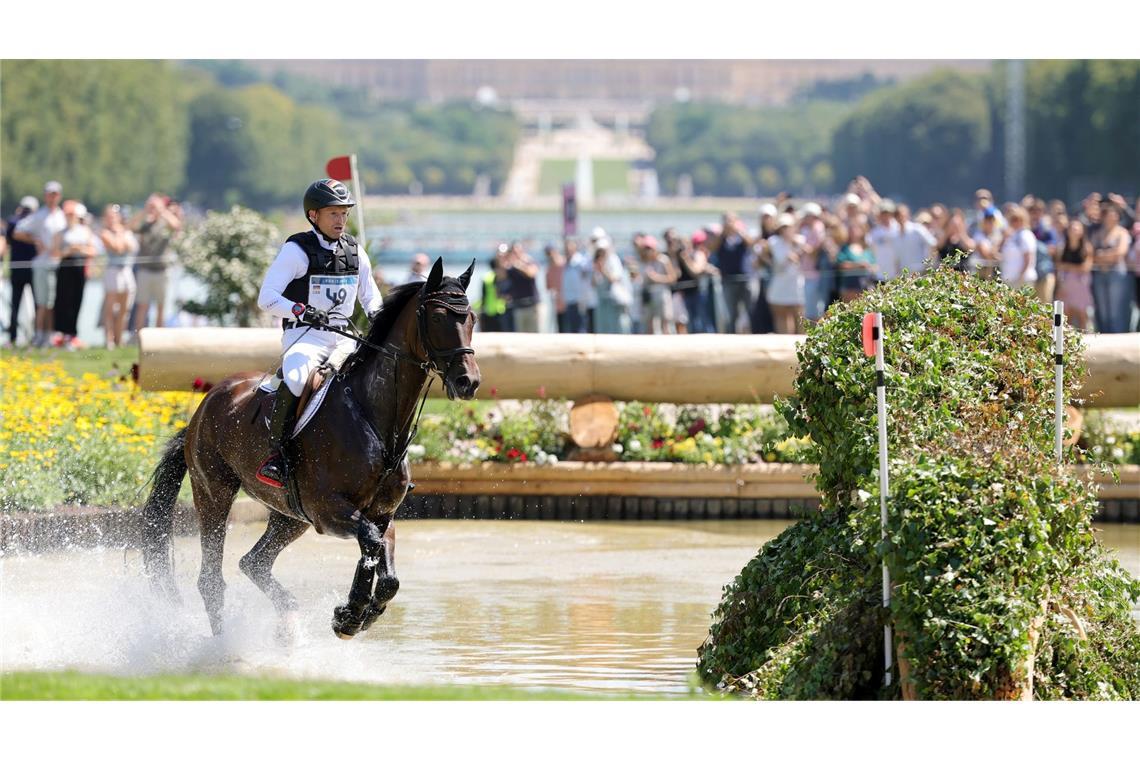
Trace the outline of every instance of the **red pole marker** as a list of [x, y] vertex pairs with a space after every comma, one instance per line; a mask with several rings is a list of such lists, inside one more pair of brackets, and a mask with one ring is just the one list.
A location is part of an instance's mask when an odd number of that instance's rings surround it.
[[864, 353], [867, 357], [871, 357], [875, 356], [875, 346], [874, 335], [875, 313], [868, 313], [864, 315], [862, 326], [862, 341]]

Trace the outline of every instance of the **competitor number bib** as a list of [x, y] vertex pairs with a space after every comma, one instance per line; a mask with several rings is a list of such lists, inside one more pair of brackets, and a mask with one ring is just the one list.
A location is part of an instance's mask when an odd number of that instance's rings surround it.
[[358, 274], [345, 274], [343, 275], [310, 275], [309, 284], [308, 304], [317, 309], [324, 310], [331, 315], [335, 313], [347, 318], [351, 317], [356, 298], [358, 279]]

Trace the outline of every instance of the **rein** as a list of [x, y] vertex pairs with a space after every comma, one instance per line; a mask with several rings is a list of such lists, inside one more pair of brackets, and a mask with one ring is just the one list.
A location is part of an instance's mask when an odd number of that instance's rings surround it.
[[[429, 306], [441, 307], [454, 314], [465, 317], [470, 313], [470, 306], [465, 293], [437, 292], [424, 296], [421, 291], [416, 311], [417, 327], [427, 358], [423, 360], [411, 353], [392, 347], [387, 344], [377, 345], [355, 334], [328, 326], [324, 328], [350, 338], [394, 360], [411, 363], [428, 376], [418, 407], [398, 431], [393, 430], [392, 448], [393, 454], [389, 456], [383, 477], [387, 476], [401, 464], [418, 430], [418, 425], [432, 384], [437, 374], [444, 383], [454, 363], [461, 356], [475, 353], [473, 348], [465, 346], [445, 350], [436, 348], [431, 341], [427, 328], [427, 314]], [[379, 433], [369, 420], [365, 418], [379, 438]], [[398, 404], [398, 386], [394, 403]], [[396, 443], [402, 439], [403, 443], [397, 447]]]

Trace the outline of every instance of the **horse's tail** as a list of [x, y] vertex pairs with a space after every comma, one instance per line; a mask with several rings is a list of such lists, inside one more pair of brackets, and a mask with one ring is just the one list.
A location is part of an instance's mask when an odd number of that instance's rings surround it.
[[174, 586], [171, 563], [171, 544], [175, 503], [187, 470], [184, 451], [186, 439], [186, 428], [182, 428], [169, 442], [159, 463], [154, 471], [152, 492], [142, 510], [141, 544], [146, 572], [155, 587], [176, 599], [178, 595]]

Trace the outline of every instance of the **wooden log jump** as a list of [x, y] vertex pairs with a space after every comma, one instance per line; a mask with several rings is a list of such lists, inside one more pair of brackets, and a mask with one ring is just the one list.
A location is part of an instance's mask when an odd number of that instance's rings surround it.
[[[476, 333], [473, 342], [483, 378], [478, 398], [533, 399], [538, 397], [577, 399], [596, 394], [618, 400], [679, 403], [770, 403], [775, 395], [790, 396], [797, 362], [794, 348], [805, 336], [707, 334], [668, 336], [501, 333]], [[255, 370], [271, 371], [280, 363], [281, 331], [275, 328], [144, 328], [140, 334], [139, 381], [144, 390], [190, 390], [197, 379], [212, 384], [235, 372]], [[1082, 393], [1090, 407], [1124, 407], [1140, 405], [1140, 337], [1134, 334], [1086, 336], [1086, 359], [1091, 375]], [[443, 396], [438, 384], [432, 391]]]

